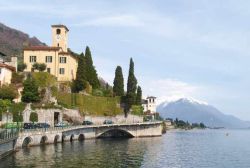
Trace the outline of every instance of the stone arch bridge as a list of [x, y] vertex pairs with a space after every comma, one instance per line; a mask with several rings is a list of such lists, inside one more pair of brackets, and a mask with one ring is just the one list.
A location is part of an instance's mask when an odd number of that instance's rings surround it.
[[162, 136], [162, 129], [161, 122], [146, 122], [144, 123], [122, 124], [99, 125], [81, 126], [76, 126], [64, 128], [51, 128], [47, 129], [25, 130], [20, 132], [18, 138], [16, 142], [15, 148], [19, 148], [25, 146], [31, 146], [43, 144], [56, 143], [67, 141], [79, 140], [99, 138], [114, 137], [143, 137]]

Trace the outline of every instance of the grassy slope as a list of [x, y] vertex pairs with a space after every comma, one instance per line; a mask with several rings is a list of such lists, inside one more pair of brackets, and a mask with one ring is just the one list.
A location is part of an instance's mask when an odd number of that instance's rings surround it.
[[119, 106], [120, 100], [117, 96], [116, 98], [110, 97], [102, 97], [88, 96], [80, 94], [75, 94], [77, 93], [72, 94], [68, 93], [58, 93], [57, 95], [58, 103], [62, 105], [67, 108], [79, 108], [79, 109], [81, 113], [86, 115], [111, 116], [115, 115], [120, 114], [122, 113], [122, 109]]

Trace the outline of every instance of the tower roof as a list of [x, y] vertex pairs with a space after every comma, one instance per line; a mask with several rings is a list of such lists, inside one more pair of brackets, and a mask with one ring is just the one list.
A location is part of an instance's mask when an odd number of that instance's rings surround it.
[[61, 24], [56, 24], [58, 25], [51, 25], [51, 27], [53, 27], [62, 28], [62, 27], [66, 29], [68, 32], [69, 30], [66, 26]]

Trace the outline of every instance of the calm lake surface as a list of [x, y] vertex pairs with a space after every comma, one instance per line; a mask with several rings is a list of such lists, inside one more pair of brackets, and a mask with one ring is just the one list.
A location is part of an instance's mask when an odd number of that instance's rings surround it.
[[23, 149], [1, 160], [0, 161], [0, 168], [15, 167], [63, 167], [110, 168], [128, 167], [135, 168], [143, 167], [148, 168], [205, 168], [209, 167], [228, 168], [250, 168], [250, 130], [193, 130], [191, 131], [170, 131], [161, 137], [152, 138], [110, 139], [86, 140], [82, 142], [66, 142], [62, 144], [33, 147], [27, 149]]

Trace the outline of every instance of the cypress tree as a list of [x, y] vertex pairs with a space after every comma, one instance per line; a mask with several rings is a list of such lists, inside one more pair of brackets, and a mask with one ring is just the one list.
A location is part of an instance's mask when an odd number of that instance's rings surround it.
[[26, 103], [34, 102], [38, 102], [40, 99], [38, 89], [38, 87], [35, 80], [31, 77], [31, 76], [30, 74], [24, 82], [24, 88], [22, 94], [22, 98], [21, 98], [23, 102], [28, 102]]
[[137, 84], [137, 80], [134, 74], [134, 63], [132, 58], [130, 59], [129, 74], [127, 84], [127, 88], [126, 103], [126, 107], [125, 112], [127, 113], [133, 104], [135, 104], [136, 94]]
[[136, 105], [141, 105], [142, 95], [142, 90], [140, 86], [137, 87], [136, 101]]
[[124, 80], [121, 66], [117, 66], [116, 70], [115, 71], [115, 77], [113, 83], [113, 91], [116, 97], [117, 96], [123, 96], [124, 94]]
[[73, 92], [78, 92], [84, 90], [86, 86], [86, 65], [85, 58], [83, 53], [81, 53], [79, 57], [77, 70], [76, 74], [76, 78], [74, 82], [73, 88]]
[[90, 84], [91, 86], [92, 84], [93, 89], [96, 89], [100, 87], [100, 82], [99, 82], [97, 73], [95, 67], [94, 68], [92, 57], [91, 52], [88, 46], [87, 46], [85, 51], [86, 67], [86, 76], [87, 80]]

